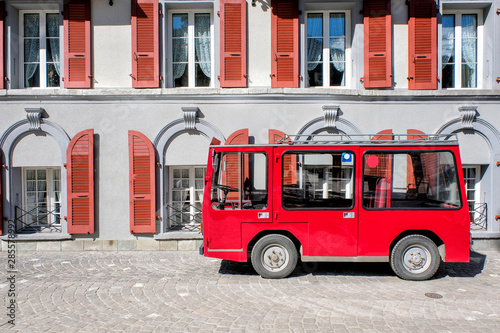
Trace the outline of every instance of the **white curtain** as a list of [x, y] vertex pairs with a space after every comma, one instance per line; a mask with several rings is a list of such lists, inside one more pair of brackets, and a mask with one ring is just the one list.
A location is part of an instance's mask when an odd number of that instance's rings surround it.
[[[173, 76], [175, 80], [183, 76], [186, 69], [188, 58], [188, 42], [187, 38], [179, 38], [177, 39], [173, 39], [173, 58], [174, 62], [173, 69]], [[182, 63], [176, 63], [178, 62], [184, 62]]]
[[[26, 64], [25, 67], [25, 87], [30, 87], [29, 81], [35, 73], [39, 65], [39, 38], [24, 38], [24, 60]], [[24, 37], [39, 37], [39, 14], [24, 14]]]
[[[59, 37], [59, 19], [58, 14], [48, 14], [47, 17], [47, 37]], [[49, 39], [51, 55], [57, 73], [60, 77], [60, 67], [59, 44], [59, 38], [51, 38]]]
[[210, 14], [195, 14], [195, 53], [201, 69], [205, 75], [209, 78], [211, 78], [211, 49], [210, 26]]
[[323, 49], [323, 23], [322, 14], [308, 14], [307, 29], [307, 33], [308, 37], [307, 40], [308, 54], [307, 58], [308, 64], [308, 71], [314, 70], [318, 65], [320, 63]]
[[462, 70], [463, 85], [467, 87], [476, 87], [476, 66], [477, 58], [476, 60], [477, 50], [477, 20], [476, 15], [462, 15], [462, 61], [469, 69], [468, 71]]
[[450, 26], [445, 26], [445, 20], [443, 17], [442, 39], [442, 67], [445, 68], [448, 64], [450, 60], [454, 55], [454, 42], [455, 28], [454, 24]]

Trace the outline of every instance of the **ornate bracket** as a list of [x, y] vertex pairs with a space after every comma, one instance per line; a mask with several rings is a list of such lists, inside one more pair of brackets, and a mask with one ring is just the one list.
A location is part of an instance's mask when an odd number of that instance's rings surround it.
[[462, 129], [471, 129], [473, 128], [473, 124], [476, 119], [477, 113], [477, 106], [461, 106], [460, 108], [459, 106], [459, 111], [461, 118], [461, 125]]
[[40, 130], [41, 128], [41, 123], [42, 113], [44, 112], [44, 108], [25, 108], [26, 114], [27, 119], [29, 123], [29, 129], [32, 130]]
[[336, 121], [339, 114], [340, 107], [337, 105], [323, 105], [322, 107], [324, 114], [324, 119], [325, 127], [336, 128]]
[[199, 108], [197, 107], [181, 107], [181, 108], [183, 112], [183, 116], [185, 124], [185, 128], [189, 130], [197, 129], [196, 128], [196, 121], [198, 114]]

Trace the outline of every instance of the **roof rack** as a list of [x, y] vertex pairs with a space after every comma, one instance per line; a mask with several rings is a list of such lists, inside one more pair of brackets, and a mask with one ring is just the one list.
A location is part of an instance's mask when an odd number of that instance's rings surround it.
[[398, 144], [402, 145], [411, 144], [427, 145], [444, 144], [458, 144], [458, 138], [456, 134], [356, 134], [352, 135], [342, 134], [297, 134], [289, 135], [285, 134], [281, 139], [277, 140], [277, 144], [287, 144], [291, 145], [298, 144], [307, 144], [322, 145], [326, 144], [330, 145], [353, 144]]

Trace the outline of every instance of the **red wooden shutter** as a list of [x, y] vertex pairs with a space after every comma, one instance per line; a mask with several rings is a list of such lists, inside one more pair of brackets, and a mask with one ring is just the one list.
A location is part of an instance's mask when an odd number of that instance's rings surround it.
[[272, 65], [271, 84], [272, 88], [294, 88], [298, 87], [299, 81], [298, 68], [299, 70], [298, 55], [298, 5], [297, 0], [272, 0], [272, 19], [271, 23], [272, 27], [271, 39], [272, 47]]
[[391, 15], [391, 0], [365, 0], [364, 5], [364, 88], [388, 88], [392, 87], [392, 38]]
[[[416, 186], [415, 175], [413, 166], [413, 162], [411, 156], [407, 156], [407, 188], [408, 192], [412, 191], [416, 191]], [[407, 137], [408, 140], [425, 140], [427, 136], [422, 136], [423, 132], [419, 130], [413, 129], [408, 129], [407, 132], [408, 136]]]
[[246, 0], [222, 0], [220, 5], [221, 11], [221, 65], [220, 87], [247, 87], [246, 73], [246, 67], [247, 63], [246, 54], [247, 50], [246, 27]]
[[67, 186], [68, 208], [68, 216], [67, 220], [68, 226], [68, 233], [75, 234], [90, 234], [94, 233], [94, 163], [93, 137], [94, 131], [91, 129], [80, 132], [71, 140], [67, 149]]
[[[5, 84], [4, 69], [4, 27], [3, 29], [4, 21], [4, 1], [0, 2], [0, 89], [4, 89], [5, 87], [4, 82]], [[1, 233], [1, 225], [0, 227], [0, 235]], [[0, 213], [0, 218], [1, 216], [1, 211]], [[0, 225], [2, 224], [1, 222]]]
[[129, 184], [130, 206], [130, 227], [131, 233], [155, 233], [156, 229], [155, 200], [156, 200], [155, 175], [155, 153], [154, 148], [148, 138], [141, 133], [134, 131], [129, 131]]
[[[240, 157], [236, 154], [228, 154], [223, 157], [225, 158], [226, 170], [222, 175], [223, 184], [233, 187], [237, 188], [241, 188], [240, 183], [240, 178], [242, 175], [241, 185], [249, 175], [248, 158], [243, 157], [243, 176], [241, 173], [242, 167], [240, 164]], [[249, 133], [248, 129], [241, 129], [231, 134], [224, 144], [229, 145], [243, 145], [249, 143]], [[227, 200], [236, 200], [239, 198], [239, 194], [234, 192], [229, 192], [227, 196]]]
[[64, 14], [64, 29], [65, 33], [64, 50], [64, 59], [65, 67], [64, 88], [91, 88], [91, 48], [90, 35], [91, 31], [90, 24], [90, 0], [71, 0], [65, 5]]
[[433, 0], [410, 0], [409, 34], [409, 89], [437, 89], [437, 13], [436, 2]]
[[158, 0], [132, 0], [132, 16], [131, 20], [132, 34], [132, 57], [133, 61], [132, 66], [132, 84], [134, 88], [159, 88], [159, 38], [158, 15]]
[[[377, 154], [376, 155], [379, 159], [379, 163], [377, 167], [372, 169], [365, 168], [365, 174], [377, 176], [383, 178], [383, 182], [379, 185], [383, 185], [378, 189], [384, 188], [383, 192], [386, 193], [383, 195], [384, 199], [384, 207], [390, 208], [390, 202], [392, 190], [392, 153], [387, 152], [389, 153]], [[393, 134], [391, 129], [387, 129], [377, 133], [371, 140], [393, 140], [394, 138]]]

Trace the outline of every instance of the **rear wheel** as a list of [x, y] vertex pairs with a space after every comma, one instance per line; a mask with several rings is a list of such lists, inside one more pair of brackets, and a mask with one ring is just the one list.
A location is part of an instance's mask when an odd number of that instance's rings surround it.
[[292, 241], [286, 236], [275, 234], [271, 234], [263, 237], [256, 243], [252, 250], [251, 257], [252, 264], [257, 273], [261, 275], [264, 278], [283, 278], [289, 276], [294, 270], [296, 266], [298, 256], [296, 248]]
[[439, 267], [440, 263], [440, 256], [436, 245], [433, 241], [426, 237], [421, 235], [410, 235], [401, 239], [394, 247], [391, 254], [391, 266], [394, 272], [401, 278], [407, 280], [425, 280], [430, 278], [435, 274]]

